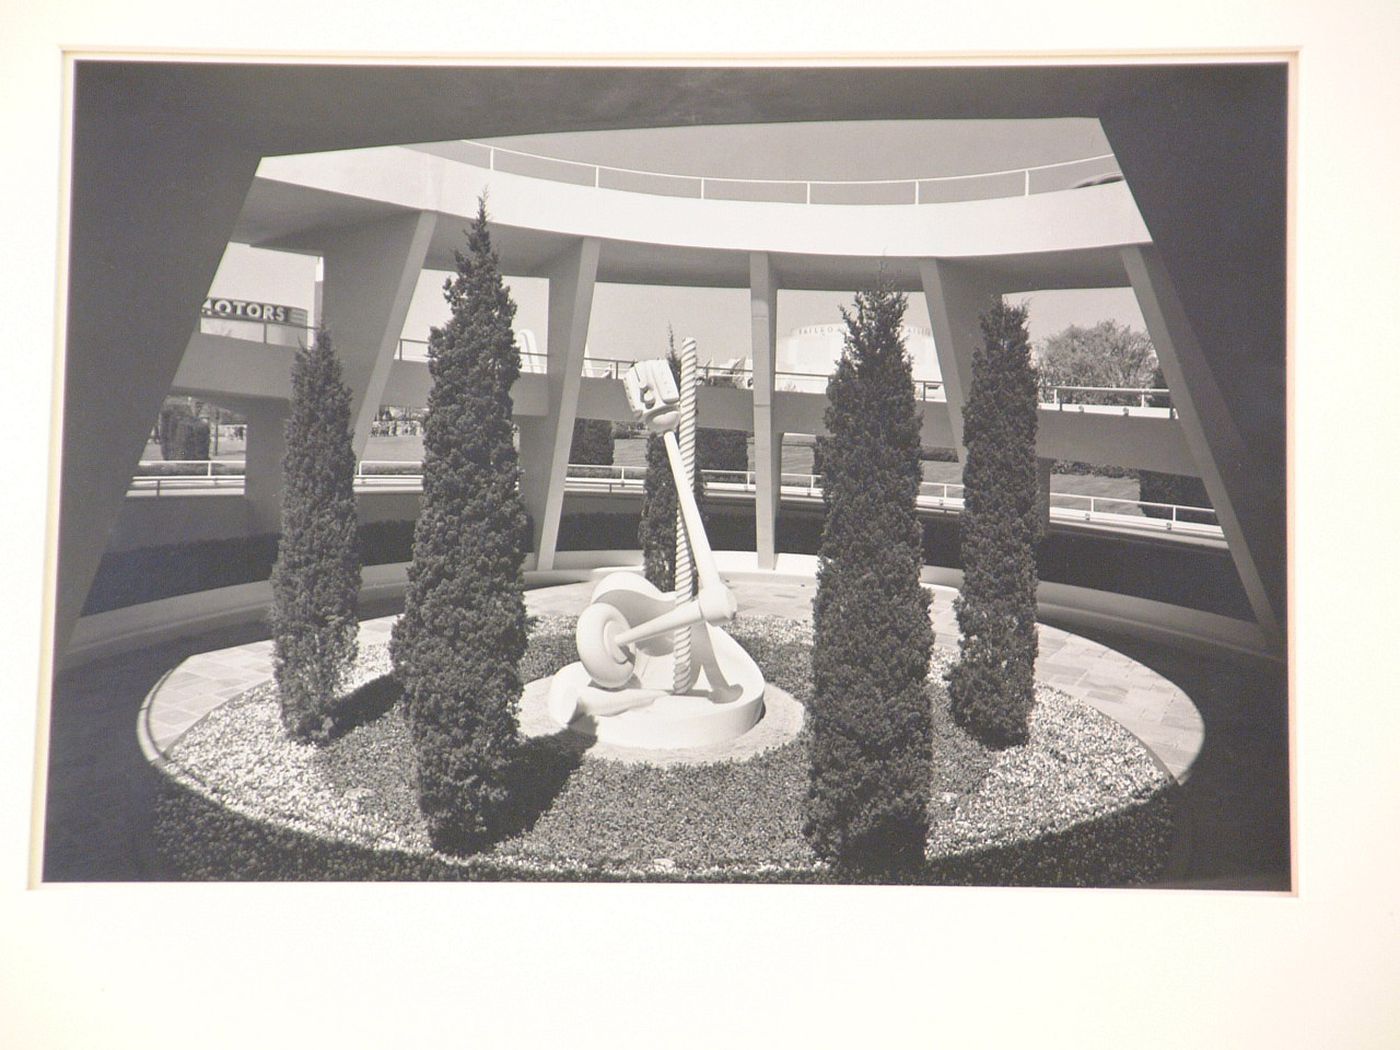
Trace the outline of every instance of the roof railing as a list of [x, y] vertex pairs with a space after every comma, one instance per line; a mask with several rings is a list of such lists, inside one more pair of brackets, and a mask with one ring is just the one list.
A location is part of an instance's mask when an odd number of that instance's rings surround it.
[[[1188, 531], [1213, 537], [1222, 534], [1213, 508], [1052, 491], [1050, 513], [1055, 519], [1165, 531]], [[141, 461], [128, 493], [162, 495], [183, 491], [236, 490], [244, 486], [244, 463], [239, 461], [201, 460], [193, 461]], [[565, 481], [574, 492], [637, 493], [645, 488], [645, 466], [568, 464]], [[422, 486], [422, 460], [358, 460], [354, 480], [358, 489], [383, 488], [414, 489]], [[964, 488], [960, 483], [924, 481], [920, 484], [917, 501], [921, 510], [957, 510], [963, 508]], [[755, 493], [757, 482], [755, 471], [701, 470], [705, 483], [713, 493]], [[815, 499], [823, 497], [822, 475], [784, 472], [780, 477], [781, 492], [787, 497]]]
[[[1156, 409], [1175, 419], [1177, 414], [1166, 388], [1085, 386], [1065, 384], [1043, 384], [1040, 389], [1040, 405], [1057, 411], [1102, 412], [1118, 409], [1125, 415]], [[303, 326], [267, 321], [201, 318], [201, 332], [261, 342], [267, 345], [292, 348], [304, 344], [313, 330]], [[709, 386], [732, 385], [741, 389], [752, 389], [753, 375], [752, 366], [706, 363], [700, 366], [700, 382]], [[775, 387], [778, 392], [825, 393], [830, 374], [783, 370], [775, 371]], [[635, 360], [586, 356], [581, 374], [587, 378], [620, 380]], [[395, 360], [418, 362], [428, 361], [428, 340], [401, 338], [397, 341]], [[915, 379], [916, 396], [923, 402], [947, 400], [943, 381]], [[547, 370], [548, 355], [537, 351], [521, 351], [522, 374], [544, 374]]]
[[602, 189], [709, 200], [746, 200], [770, 203], [861, 205], [948, 203], [956, 201], [1026, 196], [1122, 179], [1112, 152], [1037, 165], [971, 173], [896, 179], [798, 180], [679, 174], [576, 161], [465, 139], [467, 145], [485, 151], [484, 163], [466, 161], [494, 171]]

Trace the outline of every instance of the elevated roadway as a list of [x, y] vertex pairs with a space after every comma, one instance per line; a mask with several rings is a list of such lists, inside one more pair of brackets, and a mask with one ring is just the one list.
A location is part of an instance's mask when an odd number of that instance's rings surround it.
[[[883, 263], [896, 286], [926, 296], [946, 392], [945, 408], [926, 411], [926, 430], [958, 447], [977, 315], [992, 295], [1055, 288], [1128, 286], [1136, 293], [1178, 409], [1179, 419], [1045, 420], [1046, 453], [1088, 459], [1077, 430], [1113, 424], [1144, 431], [1177, 427], [1178, 448], [1163, 457], [1181, 472], [1200, 474], [1220, 521], [1261, 628], [1280, 644], [1285, 591], [1281, 468], [1284, 141], [1280, 104], [1287, 77], [1280, 67], [1225, 64], [1208, 72], [1185, 68], [679, 70], [382, 68], [92, 62], [74, 77], [73, 202], [56, 630], [63, 647], [160, 402], [182, 369], [199, 303], [230, 240], [318, 255], [324, 261], [324, 314], [333, 323], [354, 401], [361, 447], [392, 378], [404, 392], [421, 380], [393, 363], [417, 274], [426, 266], [444, 266], [481, 189], [489, 188], [506, 272], [550, 281], [547, 365], [541, 392], [521, 389], [526, 495], [538, 527], [540, 566], [548, 568], [556, 546], [573, 419], [581, 410], [608, 417], [615, 386], [581, 376], [594, 284], [599, 280], [749, 288], [754, 385], [747, 397], [748, 426], [756, 445], [758, 565], [773, 562], [782, 427], [810, 427], [815, 404], [774, 389], [776, 299], [779, 288], [857, 288]], [[1092, 117], [1099, 120], [1127, 182], [988, 200], [874, 205], [692, 199], [560, 183], [485, 168], [441, 151], [386, 145], [560, 130], [770, 120]], [[192, 362], [183, 381], [245, 401], [250, 433], [247, 501], [268, 517], [276, 506], [276, 438], [286, 406], [267, 381], [242, 375], [234, 360]], [[1180, 470], [1184, 442], [1194, 467]]]

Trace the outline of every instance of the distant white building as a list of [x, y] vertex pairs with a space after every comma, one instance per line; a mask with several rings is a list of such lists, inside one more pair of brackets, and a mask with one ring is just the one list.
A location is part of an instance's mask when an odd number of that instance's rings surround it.
[[[822, 392], [841, 355], [847, 329], [843, 322], [798, 327], [778, 340], [776, 360], [776, 389]], [[911, 359], [913, 378], [917, 381], [941, 381], [941, 375], [931, 330], [926, 326], [905, 324], [900, 328]], [[722, 362], [722, 368], [751, 374], [751, 357]]]
[[[799, 327], [778, 341], [776, 367], [778, 372], [809, 373], [827, 376], [833, 371], [841, 353], [847, 329], [845, 323], [830, 323]], [[935, 351], [931, 328], [905, 324], [900, 328], [912, 361], [913, 377], [917, 380], [941, 380], [941, 375]]]

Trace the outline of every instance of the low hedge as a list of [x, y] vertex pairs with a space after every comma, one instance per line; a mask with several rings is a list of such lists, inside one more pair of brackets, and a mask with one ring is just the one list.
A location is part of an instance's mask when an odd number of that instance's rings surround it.
[[[268, 580], [277, 556], [278, 534], [268, 533], [254, 536], [192, 542], [108, 553], [103, 558], [83, 608], [83, 616], [200, 591]], [[401, 520], [363, 524], [358, 531], [362, 565], [394, 564], [411, 560], [414, 521]]]
[[618, 477], [618, 473], [616, 469], [610, 466], [587, 464], [569, 463], [569, 478], [592, 479], [614, 479]]
[[363, 472], [370, 476], [421, 476], [423, 469], [421, 462], [409, 461], [394, 462], [390, 461], [370, 461], [370, 468]]
[[[1161, 504], [1172, 504], [1188, 507], [1208, 508], [1212, 506], [1203, 481], [1198, 477], [1144, 471], [1140, 472], [1140, 498], [1144, 503]], [[1181, 522], [1213, 525], [1219, 523], [1215, 513], [1189, 510], [1178, 510], [1175, 519]], [[1161, 519], [1172, 518], [1172, 511], [1160, 506], [1145, 506], [1141, 509], [1146, 516]]]
[[953, 448], [930, 446], [922, 446], [920, 452], [920, 461], [928, 461], [952, 463], [958, 462], [957, 451]]
[[[150, 477], [191, 476], [207, 476], [211, 471], [205, 466], [206, 460], [196, 460], [184, 461], [174, 460], [169, 462], [157, 461], [149, 461], [138, 465], [133, 477], [140, 478]], [[244, 476], [244, 464], [242, 460], [234, 461], [212, 461], [212, 475], [222, 477]]]
[[1138, 471], [1131, 468], [1104, 465], [1075, 461], [1056, 460], [1052, 470], [1054, 474], [1084, 476], [1097, 476], [1111, 478], [1138, 478]]

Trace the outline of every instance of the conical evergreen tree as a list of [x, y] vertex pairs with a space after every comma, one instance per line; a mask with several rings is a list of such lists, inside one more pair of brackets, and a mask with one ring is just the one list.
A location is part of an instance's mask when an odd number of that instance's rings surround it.
[[645, 578], [662, 591], [672, 591], [675, 586], [675, 558], [677, 494], [663, 439], [655, 434], [648, 434], [646, 446], [646, 472], [638, 534], [643, 553]]
[[423, 494], [403, 615], [395, 626], [391, 647], [396, 672], [403, 685], [417, 765], [416, 789], [434, 846], [453, 852], [476, 848], [499, 830], [509, 813], [508, 775], [518, 747], [519, 664], [528, 638], [522, 575], [527, 519], [517, 487], [520, 473], [513, 436], [511, 387], [520, 372], [520, 356], [511, 325], [516, 309], [503, 283], [490, 241], [484, 199], [469, 233], [467, 253], [456, 252], [457, 273], [443, 288], [452, 313], [449, 323], [430, 332], [429, 365], [432, 382], [425, 419]]
[[611, 422], [607, 420], [579, 418], [575, 421], [568, 462], [571, 464], [611, 466], [614, 461], [614, 442]]
[[[663, 438], [649, 432], [646, 447], [646, 471], [638, 534], [642, 552], [645, 578], [659, 589], [668, 592], [675, 589], [675, 574], [676, 522], [678, 507], [676, 488]], [[675, 347], [673, 332], [668, 330], [668, 347], [667, 360], [678, 386], [680, 379], [680, 360]], [[703, 514], [705, 509], [703, 480], [700, 473], [697, 447], [697, 465], [694, 490], [696, 501]]]
[[[663, 438], [657, 434], [648, 432], [646, 444], [646, 471], [638, 535], [643, 554], [645, 578], [660, 590], [669, 592], [675, 588], [675, 558], [677, 494]], [[673, 340], [666, 357], [679, 384], [680, 366]]]
[[929, 597], [920, 584], [921, 530], [915, 509], [920, 477], [920, 422], [908, 357], [900, 331], [906, 299], [884, 285], [856, 295], [854, 313], [842, 311], [847, 327], [844, 350], [829, 384], [825, 422], [829, 435], [823, 445], [825, 521], [814, 610], [812, 760], [804, 830], [816, 853], [844, 868], [886, 873], [917, 868], [923, 861], [927, 836], [931, 751], [931, 706], [926, 683], [933, 638], [928, 612]]
[[965, 581], [955, 606], [962, 637], [960, 660], [949, 673], [950, 708], [956, 722], [991, 746], [1009, 746], [1026, 741], [1034, 695], [1033, 673], [1038, 644], [1036, 625], [1036, 548], [1042, 534], [1036, 478], [1037, 374], [1030, 357], [1025, 306], [1011, 307], [998, 301], [980, 320], [985, 344], [974, 356], [971, 388], [963, 413], [966, 460], [963, 473], [965, 506], [961, 518], [961, 556]]
[[357, 604], [361, 569], [357, 543], [357, 517], [353, 487], [355, 460], [349, 427], [351, 398], [327, 332], [322, 328], [311, 347], [297, 353], [293, 363], [291, 412], [286, 427], [281, 535], [271, 581], [274, 595], [271, 618], [274, 647], [274, 672], [285, 730], [296, 739], [323, 741], [331, 730], [333, 708], [357, 655]]

